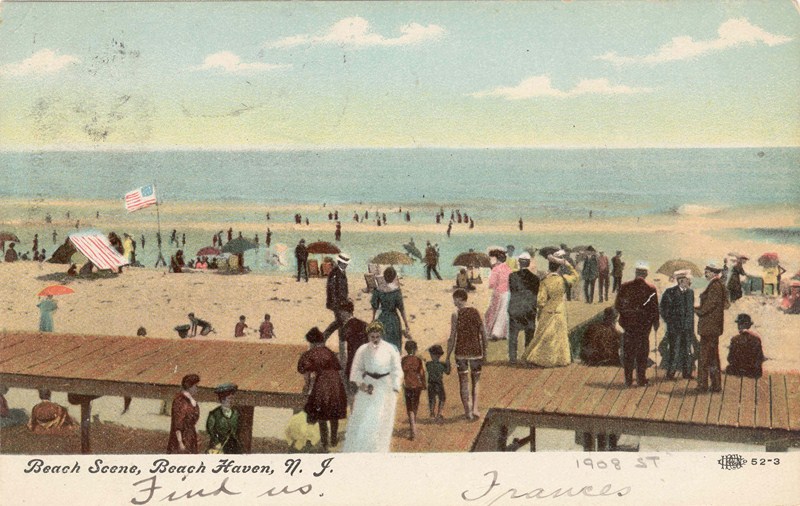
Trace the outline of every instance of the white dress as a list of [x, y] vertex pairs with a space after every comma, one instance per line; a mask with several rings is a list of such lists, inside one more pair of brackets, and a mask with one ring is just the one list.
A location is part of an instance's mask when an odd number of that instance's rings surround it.
[[[394, 390], [400, 391], [403, 379], [399, 353], [394, 346], [382, 340], [375, 346], [368, 342], [357, 349], [351, 371], [350, 380], [359, 384], [364, 383], [374, 386], [372, 394], [359, 390], [356, 395], [352, 412], [348, 420], [345, 439], [342, 452], [389, 452], [394, 425], [397, 400], [397, 394]], [[379, 374], [390, 373], [378, 380], [364, 373], [367, 372]]]

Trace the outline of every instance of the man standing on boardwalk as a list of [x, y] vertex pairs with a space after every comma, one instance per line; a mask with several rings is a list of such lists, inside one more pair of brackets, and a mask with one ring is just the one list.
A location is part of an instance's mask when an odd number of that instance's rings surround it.
[[524, 252], [517, 258], [519, 265], [519, 270], [509, 275], [509, 285], [510, 297], [508, 309], [509, 317], [509, 326], [508, 349], [509, 361], [513, 363], [517, 361], [518, 336], [520, 331], [524, 331], [526, 349], [534, 337], [536, 327], [537, 303], [539, 288], [539, 278], [529, 270], [531, 259], [529, 252]]
[[350, 257], [344, 253], [340, 253], [337, 258], [337, 263], [328, 276], [326, 291], [326, 308], [330, 310], [334, 313], [334, 321], [328, 326], [324, 332], [325, 339], [341, 328], [345, 322], [345, 313], [342, 309], [345, 302], [348, 301], [348, 285], [346, 273], [346, 269], [350, 261]]
[[585, 302], [590, 304], [593, 303], [596, 283], [599, 273], [598, 261], [595, 255], [595, 249], [590, 245], [586, 252], [587, 256], [584, 262], [582, 272], [582, 276], [584, 283], [584, 298]]
[[684, 379], [690, 379], [694, 363], [694, 357], [696, 341], [694, 333], [694, 292], [691, 288], [691, 270], [678, 270], [673, 274], [678, 284], [667, 289], [663, 294], [660, 306], [660, 313], [666, 325], [666, 333], [659, 347], [662, 358], [661, 367], [667, 369], [666, 378], [670, 380], [674, 379], [677, 369], [681, 371]]
[[655, 286], [646, 281], [649, 268], [645, 262], [639, 262], [636, 266], [634, 279], [621, 285], [615, 302], [615, 308], [620, 314], [620, 325], [624, 328], [623, 343], [623, 361], [625, 382], [626, 386], [631, 386], [634, 367], [636, 368], [638, 386], [645, 386], [649, 383], [646, 378], [646, 372], [649, 350], [649, 335], [651, 328], [657, 331], [659, 327], [659, 302]]
[[694, 310], [698, 317], [697, 331], [700, 336], [700, 350], [698, 364], [698, 392], [707, 392], [710, 377], [712, 391], [717, 392], [721, 391], [721, 370], [719, 355], [719, 337], [723, 334], [724, 318], [724, 312], [729, 306], [726, 290], [720, 278], [722, 270], [713, 263], [709, 263], [705, 269], [704, 274], [709, 283], [704, 292], [699, 296], [700, 306]]
[[601, 303], [609, 300], [609, 278], [610, 274], [609, 269], [609, 259], [604, 253], [604, 251], [600, 251], [597, 259], [598, 271], [598, 301]]
[[621, 258], [623, 251], [617, 250], [615, 255], [612, 259], [612, 270], [611, 274], [613, 279], [612, 293], [616, 293], [620, 287], [623, 274], [623, 270], [625, 265]]
[[308, 281], [308, 251], [305, 245], [305, 240], [301, 238], [298, 244], [295, 249], [295, 255], [297, 263], [297, 277], [296, 279], [298, 283], [301, 278], [301, 274], [304, 278], [307, 283]]

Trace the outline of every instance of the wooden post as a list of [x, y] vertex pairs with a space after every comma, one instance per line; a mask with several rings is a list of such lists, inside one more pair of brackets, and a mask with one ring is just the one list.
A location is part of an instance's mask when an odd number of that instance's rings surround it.
[[536, 431], [535, 426], [530, 426], [529, 429], [529, 441], [530, 447], [529, 451], [532, 452], [536, 452]]
[[596, 438], [597, 442], [597, 450], [600, 451], [607, 451], [608, 449], [608, 436], [605, 434], [600, 433], [602, 434], [597, 434]]
[[588, 452], [596, 450], [596, 440], [594, 434], [587, 432], [583, 432], [583, 449]]
[[507, 451], [507, 443], [509, 430], [507, 425], [500, 425], [498, 432], [498, 436], [497, 447], [498, 451]]
[[252, 448], [253, 430], [254, 410], [254, 406], [237, 406], [240, 413], [238, 435], [242, 452], [247, 454], [251, 453]]
[[81, 405], [81, 454], [91, 454], [90, 443], [91, 409], [91, 401], [97, 398], [99, 396], [93, 396], [68, 393], [68, 400], [72, 405]]

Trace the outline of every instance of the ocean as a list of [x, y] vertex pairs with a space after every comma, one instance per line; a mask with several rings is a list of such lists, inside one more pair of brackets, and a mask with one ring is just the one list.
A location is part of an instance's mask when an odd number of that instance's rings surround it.
[[[110, 231], [115, 217], [152, 227], [153, 215], [150, 209], [129, 215], [121, 207], [122, 194], [145, 184], [156, 183], [162, 220], [180, 226], [179, 233], [187, 233], [187, 253], [211, 243], [209, 234], [192, 229], [194, 222], [218, 222], [236, 229], [238, 224], [267, 228], [265, 213], [272, 208], [271, 222], [291, 222], [291, 205], [313, 206], [316, 210], [304, 212], [314, 223], [327, 222], [327, 212], [338, 209], [344, 229], [343, 247], [363, 264], [376, 250], [399, 249], [410, 239], [404, 234], [386, 234], [378, 246], [370, 235], [353, 229], [352, 212], [386, 212], [389, 223], [401, 222], [400, 206], [414, 211], [413, 223], [433, 223], [434, 210], [464, 210], [479, 224], [570, 218], [615, 218], [678, 214], [705, 214], [738, 207], [783, 205], [800, 203], [800, 148], [672, 149], [349, 149], [276, 151], [86, 151], [0, 152], [0, 198], [23, 203], [23, 210], [0, 206], [0, 223], [9, 223], [21, 210], [25, 220], [39, 221], [48, 201], [120, 201], [120, 208], [103, 211], [103, 222], [93, 223], [94, 209], [74, 208], [72, 219], [84, 217], [84, 224]], [[595, 243], [609, 251], [623, 243], [633, 249], [633, 254], [646, 253], [654, 238], [645, 233], [634, 239], [623, 234], [587, 235], [554, 234], [534, 237], [484, 233], [477, 242], [474, 235], [464, 234], [466, 226], [455, 224], [452, 238], [445, 235], [446, 219], [439, 232], [414, 238], [421, 248], [427, 239], [440, 243], [443, 257], [471, 248], [482, 250], [489, 245], [541, 246], [554, 243]], [[333, 238], [331, 223], [330, 233], [309, 233], [300, 228], [273, 237], [273, 242], [292, 246], [303, 236], [307, 241]], [[257, 269], [273, 269], [263, 248], [248, 253], [248, 264]], [[214, 212], [171, 214], [171, 204], [186, 210], [192, 203], [214, 204]], [[155, 261], [153, 236], [139, 256], [145, 264]], [[763, 230], [761, 236], [772, 234], [790, 242], [800, 241], [797, 235]], [[443, 275], [452, 276], [456, 270], [443, 264]], [[418, 264], [404, 269], [415, 272], [422, 269]], [[63, 239], [69, 229], [57, 230]], [[130, 230], [136, 238], [142, 231]], [[263, 246], [264, 231], [258, 232]]]

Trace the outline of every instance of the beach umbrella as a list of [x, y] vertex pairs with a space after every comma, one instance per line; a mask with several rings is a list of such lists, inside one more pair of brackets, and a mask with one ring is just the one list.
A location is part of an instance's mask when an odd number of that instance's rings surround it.
[[403, 244], [403, 248], [411, 255], [421, 260], [422, 260], [422, 254], [420, 250], [415, 245], [411, 243]]
[[72, 288], [62, 285], [52, 285], [47, 287], [41, 291], [37, 294], [38, 296], [59, 295], [64, 295], [74, 293], [74, 291]]
[[196, 256], [200, 257], [205, 256], [216, 256], [220, 255], [221, 251], [220, 249], [210, 246], [206, 246], [197, 251]]
[[761, 255], [758, 260], [758, 264], [763, 267], [776, 267], [779, 263], [778, 253], [773, 252], [768, 252]]
[[0, 241], [7, 242], [20, 242], [19, 238], [13, 233], [5, 231], [1, 232], [0, 233]]
[[409, 255], [398, 251], [387, 251], [379, 254], [372, 259], [371, 263], [386, 265], [412, 265], [414, 261]]
[[220, 251], [233, 254], [241, 254], [248, 250], [256, 248], [256, 244], [249, 240], [242, 237], [237, 237], [224, 245]]
[[329, 242], [323, 241], [317, 241], [311, 243], [307, 246], [307, 250], [309, 254], [315, 254], [330, 255], [339, 254], [341, 251], [337, 246]]
[[671, 277], [672, 277], [675, 271], [689, 269], [691, 272], [693, 277], [701, 277], [703, 274], [703, 270], [694, 263], [690, 261], [682, 259], [674, 259], [667, 261], [658, 268], [656, 272]]
[[487, 268], [491, 267], [488, 254], [473, 251], [469, 251], [458, 255], [454, 260], [452, 266], [461, 266], [474, 268], [479, 267]]

